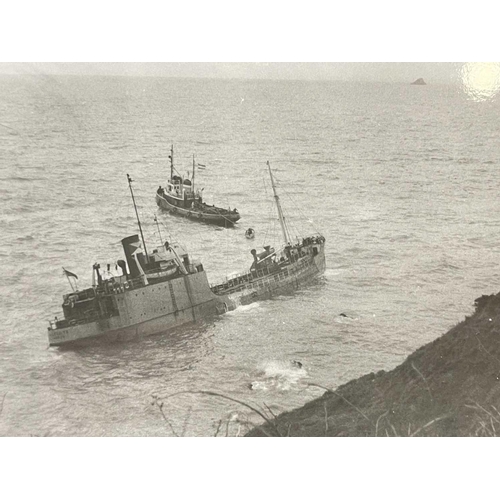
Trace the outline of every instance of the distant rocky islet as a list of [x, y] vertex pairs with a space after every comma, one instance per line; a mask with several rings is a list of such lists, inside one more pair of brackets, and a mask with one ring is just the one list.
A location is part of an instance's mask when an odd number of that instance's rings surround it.
[[426, 85], [426, 83], [423, 78], [418, 78], [418, 79], [411, 83], [411, 85]]

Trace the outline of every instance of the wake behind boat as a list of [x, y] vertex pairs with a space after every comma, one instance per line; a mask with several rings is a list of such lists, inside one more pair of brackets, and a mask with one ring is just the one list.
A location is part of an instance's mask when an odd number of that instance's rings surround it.
[[176, 215], [182, 216], [192, 220], [228, 227], [232, 226], [240, 219], [240, 215], [236, 209], [231, 210], [209, 205], [203, 202], [202, 193], [200, 190], [195, 191], [195, 177], [196, 165], [193, 155], [193, 166], [191, 179], [185, 178], [178, 173], [174, 166], [174, 153], [172, 145], [169, 157], [170, 161], [170, 177], [167, 181], [167, 185], [164, 189], [160, 184], [156, 194], [156, 202], [159, 207]]
[[269, 162], [267, 162], [284, 243], [280, 249], [276, 250], [270, 246], [264, 247], [264, 252], [258, 253], [254, 248], [251, 252], [254, 260], [249, 270], [238, 274], [211, 288], [215, 295], [231, 299], [235, 306], [248, 304], [260, 300], [267, 299], [273, 296], [290, 292], [308, 283], [318, 276], [324, 273], [326, 265], [324, 252], [325, 238], [320, 234], [315, 234], [300, 238], [293, 242], [285, 220]]

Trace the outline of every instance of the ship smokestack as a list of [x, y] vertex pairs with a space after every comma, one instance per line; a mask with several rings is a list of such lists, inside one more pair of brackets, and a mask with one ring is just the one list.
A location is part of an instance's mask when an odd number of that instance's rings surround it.
[[117, 265], [119, 266], [122, 271], [122, 275], [125, 276], [127, 276], [127, 269], [125, 261], [120, 259], [120, 260], [117, 261]]
[[254, 262], [256, 263], [258, 262], [257, 253], [255, 249], [252, 249], [251, 252], [252, 256], [253, 254]]
[[97, 284], [99, 287], [102, 283], [102, 279], [101, 275], [99, 271], [100, 267], [100, 264], [96, 263], [93, 266], [93, 286], [95, 286], [95, 276], [97, 276]]
[[[142, 275], [137, 265], [136, 261], [134, 257], [134, 253], [138, 251], [142, 253], [142, 246], [139, 239], [139, 235], [133, 235], [128, 237], [121, 240], [128, 267], [130, 272], [130, 279], [133, 279]], [[139, 258], [139, 255], [136, 256]]]

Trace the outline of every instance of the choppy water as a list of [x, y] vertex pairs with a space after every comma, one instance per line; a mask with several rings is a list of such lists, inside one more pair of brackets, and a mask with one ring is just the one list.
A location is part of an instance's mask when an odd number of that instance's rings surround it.
[[[475, 297], [499, 291], [499, 105], [497, 101], [471, 102], [456, 87], [365, 83], [187, 80], [144, 78], [64, 77], [0, 77], [0, 193], [3, 201], [0, 228], [0, 297], [3, 322], [0, 327], [0, 435], [174, 435], [196, 436], [213, 435], [222, 419], [219, 435], [244, 433], [243, 420], [259, 421], [251, 411], [235, 403], [200, 394], [183, 394], [167, 399], [163, 408], [167, 423], [152, 402], [152, 395], [164, 396], [181, 391], [215, 391], [249, 403], [267, 404], [274, 413], [296, 407], [322, 393], [308, 383], [334, 387], [367, 372], [393, 368], [417, 347], [437, 337], [470, 313]], [[57, 314], [68, 285], [60, 270], [62, 266], [80, 275], [80, 285], [89, 284], [93, 262], [108, 263], [122, 257], [119, 239], [137, 231], [125, 175], [132, 175], [150, 245], [159, 240], [152, 218], [157, 211], [153, 195], [166, 176], [169, 144], [175, 144], [178, 165], [189, 170], [193, 155], [208, 168], [196, 175], [210, 203], [238, 208], [243, 217], [235, 229], [226, 230], [161, 215], [163, 236], [183, 242], [194, 257], [202, 260], [212, 282], [249, 264], [251, 247], [262, 242], [270, 222], [277, 231], [265, 163], [269, 159], [275, 170], [290, 223], [304, 229], [308, 220], [327, 238], [325, 277], [295, 295], [244, 307], [212, 322], [131, 342], [69, 350], [47, 348], [47, 320]], [[257, 230], [256, 242], [246, 241], [243, 231], [250, 226]], [[302, 368], [290, 364], [300, 359]]]

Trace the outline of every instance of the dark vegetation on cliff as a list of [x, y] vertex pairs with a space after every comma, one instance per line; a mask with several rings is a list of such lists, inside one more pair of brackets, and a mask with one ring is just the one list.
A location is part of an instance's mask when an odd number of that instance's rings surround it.
[[500, 432], [500, 294], [479, 297], [475, 302], [475, 313], [434, 341], [420, 348], [412, 354], [399, 366], [388, 372], [371, 373], [332, 390], [327, 390], [324, 395], [295, 410], [282, 414], [249, 432], [246, 436], [495, 436]]

